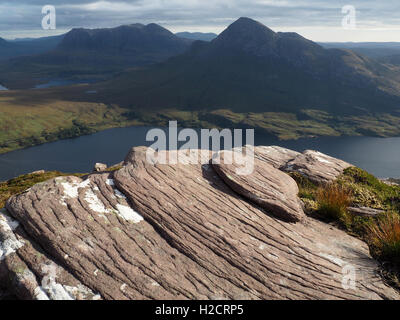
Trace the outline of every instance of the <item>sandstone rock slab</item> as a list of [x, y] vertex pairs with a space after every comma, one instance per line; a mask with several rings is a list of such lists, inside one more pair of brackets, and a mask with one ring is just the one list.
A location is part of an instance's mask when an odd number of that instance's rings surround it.
[[290, 161], [291, 161], [301, 154], [301, 153], [285, 148], [277, 146], [258, 146], [254, 148], [254, 153], [256, 158], [273, 166], [274, 168], [279, 169], [283, 167]]
[[299, 190], [296, 182], [287, 174], [275, 168], [267, 162], [255, 158], [251, 173], [247, 174], [237, 174], [243, 165], [235, 161], [234, 152], [230, 151], [222, 151], [217, 155], [218, 159], [218, 163], [213, 163], [213, 167], [223, 181], [237, 193], [241, 195], [265, 209], [273, 215], [285, 221], [292, 222], [297, 222], [305, 218], [300, 199], [298, 197]]
[[[383, 282], [378, 273], [378, 264], [371, 258], [366, 244], [330, 226], [307, 217], [296, 224], [284, 222], [236, 192], [225, 183], [209, 163], [212, 155], [202, 152], [202, 158], [196, 163], [190, 154], [186, 163], [162, 164], [147, 161], [147, 148], [134, 148], [126, 157], [123, 167], [115, 172], [89, 175], [85, 180], [74, 177], [56, 178], [35, 186], [26, 192], [11, 198], [7, 203], [7, 209], [20, 223], [27, 235], [45, 250], [46, 256], [86, 287], [104, 299], [380, 299], [399, 299], [398, 293]], [[351, 267], [357, 276], [357, 286], [348, 288], [344, 284], [344, 271]], [[166, 152], [167, 158], [174, 159], [175, 155], [187, 157], [187, 152]], [[23, 258], [25, 265], [35, 265], [35, 261]], [[38, 267], [31, 269], [38, 280]], [[19, 255], [25, 245], [14, 252]]]
[[292, 171], [297, 172], [301, 174], [309, 179], [313, 182], [319, 184], [325, 184], [333, 181], [338, 178], [338, 176], [342, 174], [345, 169], [352, 166], [352, 165], [344, 161], [329, 156], [320, 152], [311, 150], [307, 150], [299, 155], [282, 167], [283, 170], [288, 172]]

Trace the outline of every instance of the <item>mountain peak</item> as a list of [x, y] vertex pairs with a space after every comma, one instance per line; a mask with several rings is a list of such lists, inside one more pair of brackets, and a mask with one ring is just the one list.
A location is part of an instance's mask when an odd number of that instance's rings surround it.
[[246, 26], [252, 26], [264, 28], [268, 29], [270, 29], [261, 23], [253, 19], [246, 17], [241, 17], [236, 20], [236, 21], [231, 24], [231, 26], [237, 25]]
[[261, 23], [252, 19], [245, 17], [241, 17], [230, 25], [218, 38], [223, 39], [232, 37], [232, 36], [241, 38], [238, 40], [244, 40], [243, 38], [250, 40], [257, 40], [262, 41], [269, 40], [273, 39], [276, 35], [276, 33]]
[[278, 37], [277, 33], [276, 33], [261, 23], [249, 18], [243, 17], [237, 20], [233, 23], [216, 38], [213, 43], [221, 47], [243, 50], [249, 53], [257, 54], [263, 51], [262, 56], [268, 51], [271, 51], [276, 45], [276, 41]]
[[147, 25], [146, 24], [145, 28], [147, 31], [152, 33], [167, 36], [174, 36], [174, 34], [172, 32], [165, 28], [155, 23], [151, 23]]
[[296, 60], [309, 60], [309, 57], [322, 54], [323, 48], [311, 41], [294, 32], [289, 33], [275, 32], [261, 23], [249, 18], [243, 17], [237, 20], [233, 23], [214, 40], [213, 44], [220, 48], [224, 48], [230, 50], [240, 51], [260, 57], [279, 58], [284, 58], [293, 62]]

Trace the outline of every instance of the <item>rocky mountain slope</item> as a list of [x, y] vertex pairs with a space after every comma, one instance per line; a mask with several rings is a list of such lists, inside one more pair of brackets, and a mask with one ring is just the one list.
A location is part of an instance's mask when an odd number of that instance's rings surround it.
[[[14, 294], [23, 299], [331, 299], [400, 299], [399, 293], [385, 284], [377, 273], [378, 265], [370, 256], [366, 244], [331, 226], [308, 217], [303, 213], [295, 181], [282, 171], [287, 170], [302, 172], [319, 183], [335, 179], [349, 164], [314, 151], [309, 151], [303, 154], [277, 147], [256, 147], [253, 175], [238, 176], [240, 165], [211, 161], [211, 152], [175, 151], [156, 153], [156, 157], [165, 155], [167, 159], [180, 159], [179, 164], [162, 165], [147, 161], [147, 148], [135, 148], [130, 151], [120, 169], [114, 172], [98, 172], [84, 178], [72, 177], [60, 177], [36, 185], [22, 194], [14, 196], [7, 202], [7, 210], [0, 214], [0, 284], [7, 284]], [[349, 287], [344, 277], [349, 267], [358, 275], [355, 287]], [[229, 156], [229, 152], [222, 152], [224, 158]]]
[[178, 108], [186, 110], [202, 110], [229, 109], [235, 112], [292, 112], [297, 113], [302, 109], [311, 109], [327, 111], [333, 114], [365, 114], [371, 112], [392, 112], [400, 107], [400, 74], [388, 66], [348, 50], [327, 49], [294, 33], [277, 33], [250, 18], [240, 18], [211, 42], [196, 41], [187, 53], [151, 67], [126, 73], [102, 87], [105, 97], [136, 109], [145, 109]]

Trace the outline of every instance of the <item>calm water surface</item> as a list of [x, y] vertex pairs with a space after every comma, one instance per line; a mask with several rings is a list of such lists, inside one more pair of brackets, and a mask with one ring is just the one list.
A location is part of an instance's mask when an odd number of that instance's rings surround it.
[[[90, 172], [95, 162], [100, 162], [112, 165], [123, 160], [130, 148], [134, 146], [150, 145], [153, 143], [144, 141], [149, 127], [129, 127], [108, 130], [88, 136], [84, 136], [74, 139], [59, 141], [8, 153], [0, 156], [0, 181], [6, 180], [18, 175], [38, 170], [57, 170], [65, 172]], [[310, 149], [318, 150], [329, 155], [340, 158], [364, 169], [380, 177], [400, 177], [400, 138], [388, 138], [384, 139], [368, 137], [326, 137], [310, 139], [302, 139], [294, 141], [282, 141], [256, 132], [255, 139], [256, 145], [278, 145], [299, 151]]]
[[55, 79], [47, 79], [47, 82], [42, 84], [37, 85], [32, 89], [43, 89], [61, 86], [64, 86], [76, 84], [86, 84], [95, 82], [95, 81], [90, 79], [84, 80], [75, 80]]

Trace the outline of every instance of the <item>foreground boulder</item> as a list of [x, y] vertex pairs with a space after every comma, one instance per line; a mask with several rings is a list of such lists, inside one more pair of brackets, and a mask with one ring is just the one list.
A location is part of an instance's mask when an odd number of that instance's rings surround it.
[[102, 172], [107, 170], [107, 165], [102, 163], [97, 163], [94, 165], [93, 172]]
[[313, 182], [319, 184], [325, 184], [333, 181], [339, 177], [347, 167], [348, 169], [352, 165], [348, 163], [339, 159], [334, 158], [319, 152], [311, 150], [307, 150], [301, 154], [297, 155], [293, 160], [289, 161], [283, 166], [280, 168], [285, 171], [289, 172], [293, 171], [301, 174]]
[[305, 215], [302, 208], [300, 199], [298, 197], [299, 190], [296, 182], [290, 176], [275, 168], [267, 162], [255, 159], [251, 174], [244, 174], [240, 175], [236, 172], [242, 168], [234, 161], [234, 153], [231, 151], [223, 151], [218, 154], [219, 159], [218, 163], [213, 163], [213, 167], [224, 182], [236, 192], [270, 212], [277, 217], [289, 222], [297, 222], [303, 219]]
[[[9, 287], [18, 297], [26, 299], [64, 299], [66, 295], [52, 295], [53, 287], [66, 291], [70, 299], [347, 299], [398, 299], [399, 295], [382, 281], [377, 271], [379, 266], [370, 256], [367, 245], [337, 229], [303, 215], [301, 207], [297, 208], [298, 223], [288, 223], [279, 218], [280, 209], [264, 205], [273, 193], [279, 201], [279, 206], [295, 210], [296, 195], [291, 180], [258, 157], [255, 173], [245, 178], [225, 179], [232, 168], [211, 165], [211, 152], [177, 151], [154, 153], [167, 159], [186, 159], [179, 164], [159, 164], [149, 160], [147, 148], [133, 148], [120, 169], [113, 173], [94, 173], [84, 179], [73, 177], [57, 178], [35, 186], [21, 195], [12, 197], [7, 203], [7, 209], [13, 218], [4, 215], [7, 226], [0, 233], [12, 241], [7, 244], [0, 238], [4, 252], [0, 262], [0, 277], [14, 275], [15, 280]], [[278, 197], [286, 192], [263, 168], [267, 168], [272, 174], [289, 183], [287, 200]], [[356, 275], [356, 282], [348, 281], [349, 270]], [[12, 261], [20, 262], [24, 269], [14, 267]], [[35, 260], [38, 252], [44, 260]], [[238, 193], [238, 185], [245, 191]]]
[[276, 169], [280, 169], [285, 166], [288, 162], [293, 160], [297, 157], [301, 155], [301, 153], [285, 148], [277, 146], [261, 146], [256, 148], [255, 149], [255, 157], [258, 159], [271, 165]]

